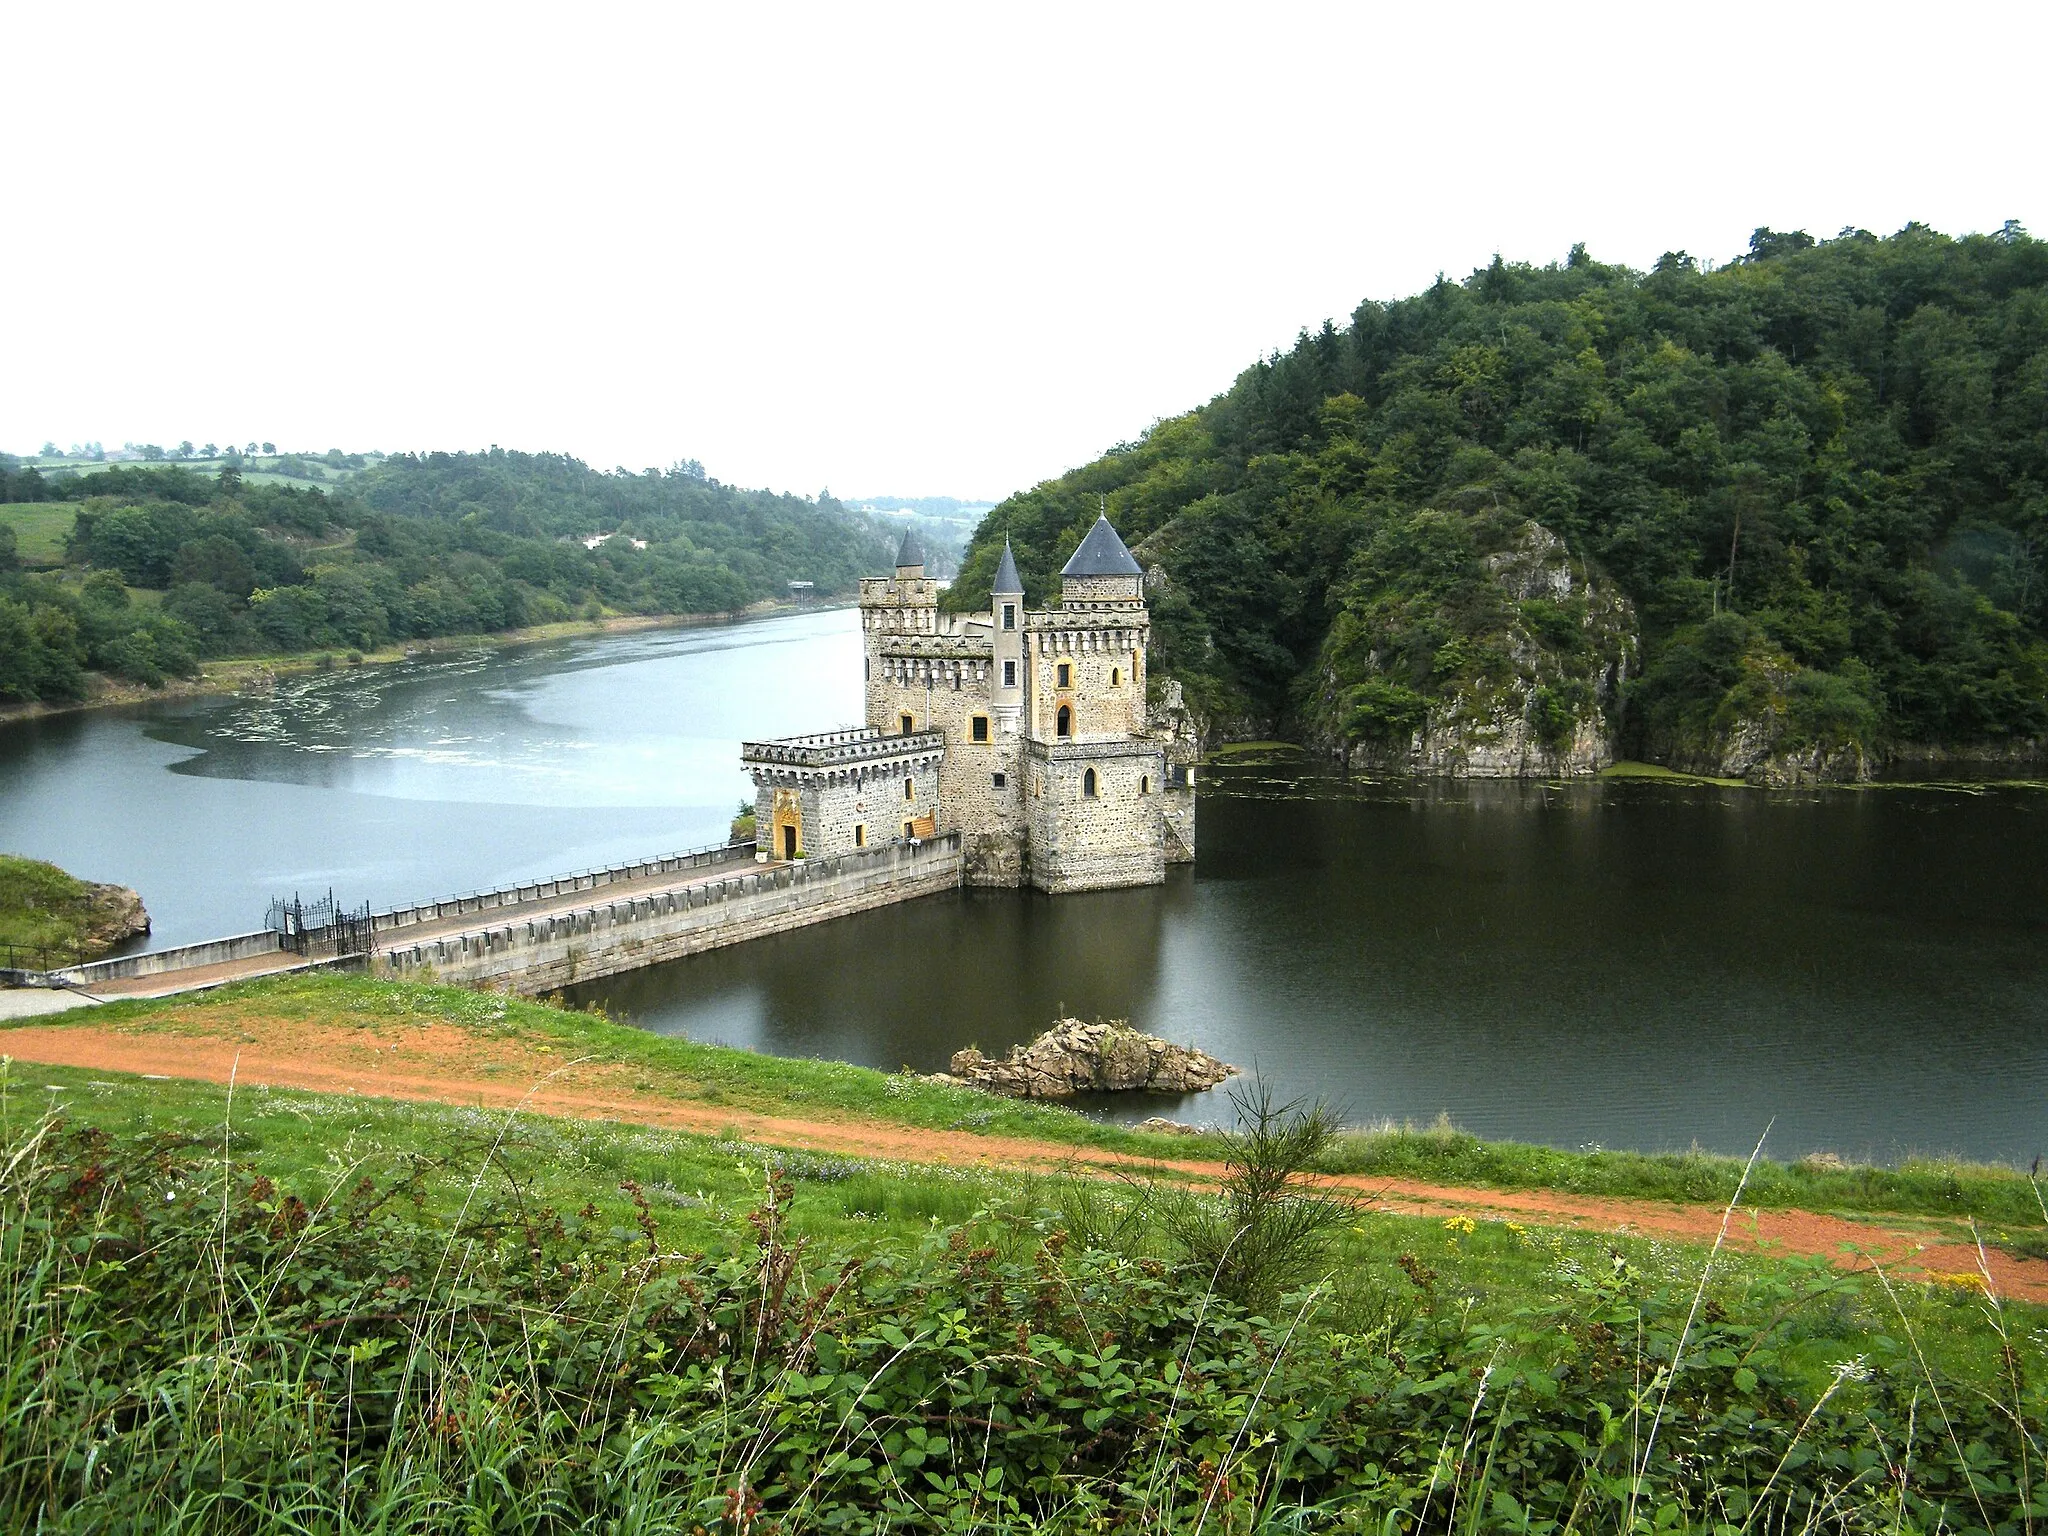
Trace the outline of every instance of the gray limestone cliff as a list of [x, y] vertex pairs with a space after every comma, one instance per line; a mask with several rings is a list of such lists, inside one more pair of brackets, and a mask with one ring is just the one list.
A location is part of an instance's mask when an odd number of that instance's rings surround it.
[[[1499, 778], [1594, 775], [1614, 761], [1623, 692], [1640, 651], [1636, 614], [1613, 584], [1574, 557], [1562, 539], [1532, 520], [1510, 522], [1458, 577], [1421, 590], [1356, 587], [1326, 646], [1319, 744], [1358, 766], [1456, 777]], [[1435, 513], [1438, 523], [1456, 528], [1456, 517]]]

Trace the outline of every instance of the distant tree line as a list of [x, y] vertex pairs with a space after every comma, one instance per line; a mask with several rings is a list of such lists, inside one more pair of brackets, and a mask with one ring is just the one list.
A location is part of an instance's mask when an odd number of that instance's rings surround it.
[[[1161, 581], [1154, 597], [1158, 661], [1220, 719], [1341, 743], [1405, 734], [1429, 704], [1499, 664], [1504, 632], [1485, 560], [1530, 519], [1560, 536], [1577, 566], [1615, 582], [1637, 609], [1644, 656], [1625, 693], [1627, 745], [1653, 756], [1743, 714], [1769, 686], [1807, 733], [1882, 742], [1997, 743], [2040, 738], [2048, 725], [2048, 247], [2017, 227], [1956, 240], [1915, 224], [1886, 239], [1852, 229], [1831, 240], [1759, 229], [1745, 257], [1712, 271], [1674, 251], [1645, 273], [1596, 262], [1578, 246], [1564, 263], [1540, 268], [1502, 261], [1399, 302], [1370, 302], [1245, 371], [1224, 395], [996, 508], [977, 533], [951, 601], [982, 602], [1004, 537], [1012, 539], [1031, 595], [1044, 596], [1105, 495], [1113, 518]], [[1518, 632], [1569, 645], [1578, 616], [1524, 612]]]
[[[666, 471], [600, 473], [565, 455], [490, 453], [401, 455], [368, 467], [334, 492], [247, 483], [233, 463], [209, 477], [180, 468], [110, 468], [87, 475], [51, 478], [0, 460], [0, 502], [77, 501], [63, 572], [20, 571], [12, 530], [0, 522], [0, 699], [73, 698], [82, 694], [88, 669], [150, 683], [195, 671], [200, 658], [329, 649], [367, 650], [398, 640], [495, 631], [604, 614], [720, 614], [787, 593], [788, 580], [810, 580], [821, 595], [843, 594], [892, 557], [888, 535], [835, 502], [724, 487], [691, 462]], [[624, 535], [586, 549], [583, 539], [604, 532]], [[161, 594], [160, 601], [137, 601], [130, 589]]]

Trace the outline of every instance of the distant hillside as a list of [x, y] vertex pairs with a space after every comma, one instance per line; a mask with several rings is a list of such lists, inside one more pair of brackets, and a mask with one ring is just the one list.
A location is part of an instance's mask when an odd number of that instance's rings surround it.
[[[62, 478], [0, 460], [0, 699], [79, 698], [89, 669], [150, 684], [194, 672], [201, 657], [373, 648], [414, 638], [495, 632], [583, 617], [724, 613], [787, 594], [790, 580], [811, 581], [818, 596], [841, 596], [893, 557], [890, 533], [838, 503], [723, 486], [689, 463], [667, 472], [602, 474], [567, 456], [493, 451], [483, 454], [400, 455], [352, 467], [350, 480], [325, 490], [251, 481], [232, 463], [208, 477], [179, 466], [114, 465]], [[38, 571], [21, 567], [49, 563], [61, 540], [61, 567]]]
[[948, 581], [956, 575], [971, 534], [994, 503], [962, 500], [951, 497], [908, 497], [882, 496], [855, 498], [851, 504], [900, 534], [906, 528], [916, 533], [926, 554], [929, 575]]
[[1002, 502], [976, 534], [953, 601], [983, 601], [1003, 537], [1013, 538], [1031, 598], [1042, 598], [1105, 494], [1111, 515], [1155, 575], [1158, 666], [1181, 680], [1220, 732], [1285, 733], [1369, 760], [1469, 772], [1584, 771], [1615, 750], [1774, 781], [1861, 775], [1887, 757], [1953, 748], [1995, 756], [2037, 751], [2048, 716], [2048, 247], [2017, 228], [1955, 240], [1915, 224], [1884, 240], [1856, 230], [1824, 242], [1759, 229], [1746, 256], [1715, 271], [1676, 251], [1642, 274], [1585, 255], [1543, 268], [1501, 262], [1403, 301], [1372, 302], [1245, 371], [1224, 394], [1075, 471]]

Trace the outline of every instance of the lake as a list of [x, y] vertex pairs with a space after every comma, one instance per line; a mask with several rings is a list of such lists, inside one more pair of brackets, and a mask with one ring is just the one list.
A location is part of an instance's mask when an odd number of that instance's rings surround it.
[[[1355, 1121], [1452, 1119], [1476, 1133], [1566, 1145], [1747, 1151], [1768, 1124], [1777, 1156], [1821, 1149], [1879, 1161], [1927, 1151], [2024, 1162], [2048, 1150], [2048, 792], [2000, 785], [1761, 792], [1633, 780], [1517, 785], [1346, 779], [1299, 760], [1254, 755], [1221, 761], [1205, 777], [1198, 862], [1158, 888], [1063, 897], [977, 891], [930, 899], [591, 984], [576, 992], [655, 1029], [767, 1051], [935, 1071], [962, 1044], [1002, 1050], [1060, 1015], [1121, 1018], [1258, 1070], [1283, 1094], [1327, 1095]], [[844, 724], [860, 713], [858, 620], [843, 610], [442, 655], [290, 681], [267, 698], [198, 699], [0, 726], [0, 846], [141, 889], [163, 945], [256, 927], [271, 896], [300, 891], [389, 904], [717, 841], [749, 784], [737, 766], [738, 739]], [[1220, 1093], [1100, 1109], [1208, 1121], [1228, 1116]]]

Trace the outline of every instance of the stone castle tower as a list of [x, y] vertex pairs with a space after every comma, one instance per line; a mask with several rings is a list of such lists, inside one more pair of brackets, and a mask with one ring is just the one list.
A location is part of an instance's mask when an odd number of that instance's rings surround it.
[[967, 883], [1064, 891], [1159, 883], [1168, 864], [1194, 858], [1194, 743], [1184, 730], [1170, 685], [1167, 729], [1152, 729], [1147, 698], [1149, 623], [1143, 572], [1105, 516], [1099, 519], [1064, 567], [1058, 607], [1030, 610], [1007, 542], [985, 614], [942, 614], [915, 535], [905, 534], [893, 576], [862, 579], [859, 599], [864, 645], [865, 725], [779, 741], [745, 744], [744, 760], [757, 785], [757, 852], [766, 861], [839, 854], [885, 841], [961, 833]]

